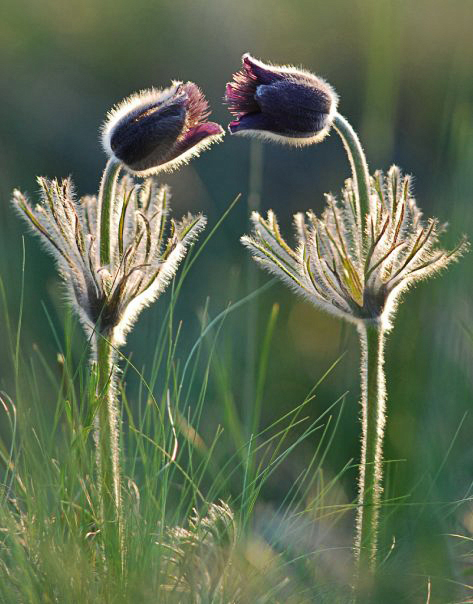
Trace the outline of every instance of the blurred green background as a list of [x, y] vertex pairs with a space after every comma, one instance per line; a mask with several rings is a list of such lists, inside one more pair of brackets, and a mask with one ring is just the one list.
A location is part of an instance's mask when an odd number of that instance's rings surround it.
[[[472, 45], [473, 3], [469, 0], [333, 0], [187, 1], [109, 0], [0, 0], [0, 269], [7, 286], [9, 313], [14, 320], [19, 314], [23, 227], [8, 201], [15, 186], [36, 196], [35, 176], [72, 176], [79, 194], [96, 192], [105, 160], [99, 141], [99, 129], [109, 107], [139, 88], [167, 86], [172, 79], [195, 80], [207, 94], [215, 120], [226, 125], [230, 116], [221, 102], [226, 84], [246, 51], [264, 60], [301, 65], [325, 77], [340, 94], [340, 108], [360, 134], [372, 169], [386, 169], [394, 162], [415, 177], [415, 193], [423, 212], [450, 223], [446, 241], [451, 247], [463, 232], [473, 239], [473, 49]], [[467, 498], [473, 477], [472, 404], [473, 369], [472, 320], [473, 262], [471, 254], [439, 278], [407, 294], [387, 343], [388, 415], [386, 458], [390, 460], [388, 495], [409, 495], [411, 500], [450, 502]], [[300, 300], [277, 283], [250, 307], [245, 306], [227, 319], [220, 335], [219, 353], [242, 422], [251, 400], [251, 355], [257, 353], [273, 301], [280, 304], [264, 397], [262, 426], [293, 408], [341, 353], [348, 352], [322, 385], [308, 412], [314, 419], [342, 394], [348, 392], [338, 431], [323, 465], [328, 477], [335, 475], [349, 459], [359, 457], [358, 387], [358, 346], [355, 332]], [[248, 281], [266, 282], [267, 274], [255, 272], [238, 238], [248, 230], [248, 195], [250, 175], [250, 141], [228, 135], [223, 142], [177, 173], [161, 177], [172, 186], [174, 215], [190, 210], [204, 211], [213, 225], [238, 192], [242, 199], [191, 270], [175, 318], [185, 321], [180, 346], [185, 357], [199, 329], [199, 315], [208, 297], [211, 317], [248, 292]], [[283, 233], [290, 235], [292, 213], [310, 208], [321, 212], [324, 192], [338, 193], [349, 170], [339, 139], [333, 134], [323, 144], [303, 150], [264, 145], [260, 207], [277, 211]], [[57, 350], [45, 310], [59, 327], [64, 320], [63, 296], [52, 261], [27, 234], [22, 345], [25, 354], [33, 356], [36, 345], [53, 365]], [[401, 551], [403, 540], [412, 539], [409, 556], [437, 555], [430, 545], [446, 531], [444, 516], [434, 513], [423, 523], [394, 515], [383, 539], [388, 546], [394, 534]], [[142, 316], [127, 346], [138, 366], [146, 366], [166, 304], [165, 296]], [[311, 455], [318, 434], [296, 450], [283, 468], [271, 480], [263, 497], [269, 506], [280, 501]], [[208, 434], [224, 418], [221, 393], [216, 382], [207, 401]], [[473, 515], [467, 503], [455, 508], [456, 531], [469, 536], [473, 528]], [[0, 350], [0, 387], [8, 391], [14, 383], [6, 346]], [[356, 493], [355, 470], [342, 477], [340, 501], [351, 501]], [[54, 398], [44, 385], [44, 413], [53, 408]], [[249, 327], [255, 333], [248, 343]], [[435, 568], [441, 573], [441, 558]]]

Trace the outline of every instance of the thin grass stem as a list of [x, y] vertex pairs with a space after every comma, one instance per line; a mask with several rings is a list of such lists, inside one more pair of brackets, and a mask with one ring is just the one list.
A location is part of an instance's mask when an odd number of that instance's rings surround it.
[[[256, 337], [259, 311], [258, 304], [254, 303], [248, 307], [246, 322], [246, 344], [245, 367], [243, 393], [244, 417], [247, 439], [253, 433], [251, 423], [256, 391], [256, 370], [257, 360]], [[252, 139], [250, 147], [249, 172], [249, 190], [247, 202], [248, 216], [254, 211], [259, 211], [261, 204], [261, 195], [263, 176], [263, 146], [260, 141]], [[248, 292], [257, 291], [259, 284], [259, 272], [253, 263], [247, 267], [246, 287]]]

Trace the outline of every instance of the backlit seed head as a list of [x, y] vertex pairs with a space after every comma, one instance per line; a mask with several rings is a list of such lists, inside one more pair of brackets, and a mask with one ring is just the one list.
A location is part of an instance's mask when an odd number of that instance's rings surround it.
[[172, 170], [187, 162], [213, 143], [221, 140], [224, 132], [220, 125], [206, 120], [210, 113], [207, 102], [202, 92], [194, 83], [173, 82], [172, 86], [164, 90], [151, 89], [142, 91], [127, 98], [110, 111], [102, 130], [102, 144], [107, 154], [118, 159], [131, 172], [141, 176]]
[[338, 98], [332, 87], [321, 78], [307, 71], [288, 66], [282, 67], [264, 63], [253, 58], [249, 54], [245, 54], [242, 59], [244, 68], [233, 75], [233, 81], [227, 84], [225, 100], [236, 119], [229, 124], [230, 133], [252, 136], [298, 146], [314, 144], [322, 140], [329, 131], [337, 108]]
[[[294, 250], [282, 238], [275, 215], [270, 210], [266, 220], [255, 211], [252, 216], [254, 227], [253, 236], [243, 236], [242, 241], [265, 268], [275, 274], [318, 307], [356, 323], [363, 321], [372, 322], [386, 329], [391, 327], [390, 321], [401, 293], [416, 282], [428, 278], [449, 265], [467, 250], [468, 245], [464, 237], [454, 250], [447, 251], [438, 247], [439, 236], [446, 228], [435, 219], [423, 220], [412, 194], [410, 176], [402, 176], [398, 168], [393, 165], [385, 178], [381, 172], [376, 172], [371, 182], [370, 211], [363, 226], [356, 212], [355, 193], [351, 180], [347, 181], [340, 201], [327, 194], [327, 205], [320, 219], [312, 212], [295, 215], [297, 246]], [[363, 228], [365, 233], [365, 244], [361, 241]]]
[[48, 251], [55, 257], [61, 274], [66, 284], [69, 297], [88, 335], [95, 329], [108, 336], [115, 345], [124, 345], [126, 335], [142, 309], [156, 299], [174, 275], [188, 247], [205, 225], [206, 219], [201, 215], [187, 215], [178, 222], [171, 220], [168, 228], [169, 190], [164, 186], [159, 187], [152, 178], [138, 186], [131, 177], [125, 176], [118, 182], [111, 226], [111, 262], [105, 266], [100, 263], [100, 228], [98, 222], [97, 199], [94, 195], [76, 199], [70, 179], [61, 181], [38, 178], [42, 194], [41, 203], [33, 207], [21, 192], [15, 190], [13, 200], [20, 213], [30, 224], [34, 232], [40, 235]]
[[230, 584], [234, 582], [237, 592], [241, 592], [242, 578], [233, 567], [232, 558], [236, 544], [236, 526], [233, 510], [221, 500], [218, 504], [210, 504], [206, 515], [201, 515], [195, 509], [188, 523], [188, 528], [178, 526], [170, 529], [166, 533], [167, 547], [162, 566], [164, 576], [163, 583], [174, 589], [178, 588], [188, 598], [191, 594], [196, 602], [227, 602], [236, 600], [228, 597]]

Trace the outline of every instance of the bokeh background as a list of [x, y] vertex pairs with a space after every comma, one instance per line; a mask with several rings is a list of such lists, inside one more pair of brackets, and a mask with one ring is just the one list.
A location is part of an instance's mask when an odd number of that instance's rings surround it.
[[[225, 86], [246, 51], [266, 61], [302, 65], [326, 78], [340, 94], [340, 108], [360, 134], [372, 169], [387, 169], [393, 162], [415, 176], [415, 193], [425, 214], [450, 223], [445, 242], [452, 247], [463, 232], [473, 239], [473, 49], [472, 45], [473, 3], [469, 0], [334, 0], [325, 3], [318, 0], [68, 0], [0, 0], [0, 270], [7, 288], [7, 308], [13, 321], [18, 319], [24, 228], [8, 203], [14, 186], [36, 196], [35, 176], [72, 176], [79, 194], [96, 192], [105, 160], [99, 141], [99, 128], [110, 106], [140, 88], [167, 86], [172, 79], [193, 80], [205, 90], [216, 121], [226, 124], [230, 117], [222, 103]], [[407, 295], [388, 341], [386, 367], [389, 389], [386, 458], [390, 460], [388, 491], [411, 501], [452, 502], [468, 498], [473, 474], [472, 415], [473, 355], [472, 254], [435, 281], [423, 284]], [[198, 332], [200, 314], [208, 298], [211, 317], [247, 293], [249, 284], [264, 284], [268, 275], [255, 271], [238, 238], [248, 230], [248, 196], [251, 182], [261, 181], [261, 209], [275, 209], [284, 233], [290, 236], [292, 213], [310, 208], [321, 212], [324, 191], [337, 194], [350, 171], [339, 140], [334, 133], [323, 144], [303, 150], [274, 146], [255, 147], [246, 139], [227, 136], [223, 142], [177, 173], [161, 178], [172, 186], [174, 215], [190, 210], [204, 211], [213, 225], [239, 192], [243, 197], [196, 262], [186, 282], [175, 316], [184, 322], [180, 344], [184, 359]], [[226, 382], [243, 424], [251, 402], [252, 358], [257, 358], [263, 331], [274, 301], [281, 305], [271, 349], [261, 423], [265, 426], [301, 402], [309, 389], [342, 353], [346, 353], [320, 387], [308, 413], [314, 419], [342, 394], [347, 393], [336, 435], [323, 464], [327, 477], [336, 475], [348, 460], [359, 458], [358, 387], [358, 346], [355, 332], [300, 300], [277, 283], [254, 302], [229, 316], [219, 336], [219, 356], [226, 369]], [[37, 346], [53, 366], [57, 350], [48, 315], [60, 335], [64, 317], [63, 296], [52, 261], [30, 235], [25, 236], [25, 276], [22, 344], [25, 354], [33, 357]], [[446, 548], [437, 550], [434, 545], [445, 531], [444, 516], [436, 509], [419, 523], [417, 515], [393, 514], [385, 531], [384, 543], [409, 541], [408, 555], [442, 574]], [[274, 507], [309, 459], [320, 437], [316, 434], [298, 448], [268, 484], [260, 505]], [[146, 366], [166, 305], [166, 296], [143, 314], [127, 346], [138, 366]], [[219, 380], [215, 380], [206, 404], [204, 435], [225, 421]], [[454, 508], [459, 533], [471, 535], [473, 515], [466, 503]], [[11, 389], [13, 378], [6, 347], [0, 347], [0, 388]], [[352, 501], [355, 491], [355, 469], [340, 478], [340, 501]], [[46, 414], [52, 410], [54, 398], [40, 379]], [[457, 575], [458, 583], [468, 583], [468, 577]]]

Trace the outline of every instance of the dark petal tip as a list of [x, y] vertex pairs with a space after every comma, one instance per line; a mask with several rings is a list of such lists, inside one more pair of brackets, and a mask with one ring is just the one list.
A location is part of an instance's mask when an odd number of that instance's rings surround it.
[[228, 106], [230, 112], [237, 117], [247, 113], [258, 111], [258, 106], [255, 100], [255, 94], [257, 87], [257, 80], [242, 70], [233, 74], [233, 81], [226, 84], [226, 90], [225, 101]]
[[249, 53], [245, 53], [242, 57], [242, 63], [245, 69], [249, 70], [249, 71], [253, 70], [251, 69], [256, 66], [255, 60], [253, 59]]
[[228, 129], [231, 134], [233, 134], [237, 132], [239, 128], [240, 123], [239, 120], [234, 120], [228, 125]]
[[195, 83], [191, 82], [187, 82], [181, 86], [187, 97], [186, 105], [188, 113], [188, 120], [191, 125], [195, 125], [200, 122], [204, 122], [210, 114], [208, 103], [203, 93]]
[[189, 130], [185, 138], [189, 138], [194, 139], [197, 137], [201, 140], [206, 137], [211, 136], [223, 134], [224, 132], [223, 128], [219, 124], [212, 122], [206, 122], [195, 127]]
[[188, 130], [175, 146], [167, 160], [168, 162], [176, 159], [180, 156], [189, 151], [194, 147], [196, 147], [206, 139], [224, 134], [224, 130], [219, 124], [212, 122], [208, 122], [196, 125]]
[[255, 130], [274, 131], [276, 130], [276, 126], [272, 120], [267, 116], [261, 113], [252, 113], [241, 116], [238, 120], [232, 121], [229, 125], [229, 131], [233, 134], [247, 130]]
[[284, 77], [278, 70], [278, 68], [267, 65], [255, 59], [247, 52], [242, 58], [243, 67], [248, 77], [257, 81], [257, 84], [269, 84]]

